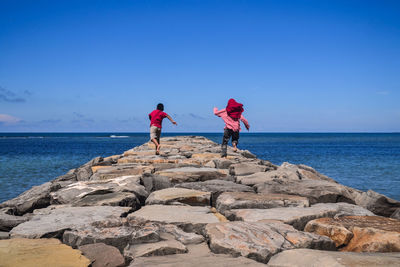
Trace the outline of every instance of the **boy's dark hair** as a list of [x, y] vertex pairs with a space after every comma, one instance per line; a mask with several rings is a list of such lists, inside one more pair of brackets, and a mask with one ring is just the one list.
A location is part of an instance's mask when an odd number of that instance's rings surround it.
[[164, 105], [161, 103], [160, 102], [157, 106], [157, 110], [163, 111], [164, 109]]

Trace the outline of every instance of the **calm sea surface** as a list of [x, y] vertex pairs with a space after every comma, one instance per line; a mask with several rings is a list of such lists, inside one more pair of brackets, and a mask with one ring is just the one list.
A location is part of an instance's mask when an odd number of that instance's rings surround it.
[[[371, 189], [400, 201], [400, 134], [346, 133], [342, 134], [334, 133], [248, 133], [240, 135], [239, 148], [249, 150], [262, 159], [268, 160], [275, 164], [280, 164], [286, 161], [291, 163], [308, 165], [343, 184], [352, 187], [365, 191]], [[39, 185], [85, 163], [96, 156], [107, 156], [119, 154], [133, 147], [148, 141], [148, 133], [0, 133], [0, 202], [13, 198], [35, 185]], [[162, 136], [189, 135], [202, 135], [220, 144], [222, 137], [222, 133], [182, 133], [176, 134], [166, 133]]]

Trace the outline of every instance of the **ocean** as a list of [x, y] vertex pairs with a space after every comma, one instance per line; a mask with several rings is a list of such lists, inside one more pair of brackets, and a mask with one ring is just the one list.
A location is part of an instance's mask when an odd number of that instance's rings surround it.
[[[267, 160], [279, 165], [284, 162], [308, 165], [344, 185], [365, 191], [370, 189], [400, 201], [400, 133], [244, 133], [240, 135], [239, 149], [247, 149], [262, 159]], [[0, 133], [0, 202], [13, 198], [32, 187], [51, 180], [73, 168], [78, 167], [96, 156], [108, 156], [122, 153], [127, 150], [148, 141], [148, 133]], [[163, 136], [190, 135], [202, 135], [220, 144], [222, 137], [222, 133], [163, 133]]]

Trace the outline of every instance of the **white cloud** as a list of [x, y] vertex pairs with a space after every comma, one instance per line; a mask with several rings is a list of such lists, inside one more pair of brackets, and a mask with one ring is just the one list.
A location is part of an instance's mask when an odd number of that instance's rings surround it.
[[21, 119], [14, 117], [10, 115], [4, 114], [0, 114], [0, 123], [10, 124], [14, 124], [20, 122], [21, 120]]

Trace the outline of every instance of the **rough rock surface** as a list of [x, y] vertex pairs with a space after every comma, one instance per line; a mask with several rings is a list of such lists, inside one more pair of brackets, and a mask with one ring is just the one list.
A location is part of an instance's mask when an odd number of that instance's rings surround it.
[[210, 206], [210, 202], [211, 194], [210, 192], [205, 192], [201, 191], [182, 188], [168, 188], [166, 189], [159, 190], [150, 194], [146, 201], [146, 205], [159, 204], [167, 205], [173, 203], [177, 203], [175, 202], [186, 204], [193, 206]]
[[13, 238], [15, 239], [4, 240], [0, 240], [0, 265], [3, 266], [69, 266], [86, 267], [91, 263], [89, 259], [82, 255], [80, 251], [63, 244], [57, 239], [35, 239]]
[[16, 216], [8, 214], [7, 212], [10, 212], [9, 209], [5, 208], [1, 210], [0, 211], [0, 231], [9, 231], [13, 228], [22, 223], [28, 220], [30, 219], [26, 216]]
[[95, 243], [97, 244], [93, 244], [85, 245], [78, 248], [83, 254], [86, 257], [92, 262], [91, 265], [93, 267], [101, 267], [105, 266], [110, 267], [120, 267], [125, 266], [125, 262], [124, 258], [117, 248], [100, 243]]
[[77, 229], [98, 222], [103, 222], [105, 221], [118, 223], [121, 216], [129, 211], [129, 208], [121, 207], [97, 206], [91, 207], [64, 207], [52, 209], [47, 209], [41, 214], [37, 214], [32, 217], [32, 219], [17, 226], [10, 231], [11, 237], [39, 238], [46, 237], [60, 237], [66, 229]]
[[305, 228], [305, 231], [317, 233], [317, 234], [327, 236], [334, 240], [337, 247], [341, 247], [342, 251], [365, 252], [400, 252], [400, 220], [375, 216], [347, 216], [334, 219], [336, 218], [324, 218], [318, 219], [308, 222]]
[[309, 207], [309, 202], [307, 198], [298, 196], [279, 194], [260, 194], [245, 192], [226, 192], [221, 194], [218, 198], [216, 202], [216, 207], [219, 212], [224, 212], [225, 210], [236, 209], [266, 209], [280, 207]]
[[307, 249], [294, 249], [284, 251], [272, 257], [268, 264], [271, 267], [302, 267], [306, 266], [313, 267], [326, 266], [349, 267], [370, 267], [383, 266], [392, 267], [399, 266], [400, 262], [400, 253], [364, 253], [346, 252], [326, 251]]
[[357, 195], [355, 199], [355, 203], [369, 210], [378, 215], [382, 216], [389, 217], [396, 212], [396, 210], [400, 209], [400, 202], [373, 191], [369, 189], [367, 192], [363, 192]]
[[218, 170], [214, 168], [210, 168], [204, 167], [200, 168], [190, 167], [184, 167], [182, 168], [178, 168], [165, 170], [156, 172], [155, 174], [162, 176], [168, 177], [171, 182], [174, 183], [192, 182], [199, 181], [205, 181], [209, 180], [216, 179], [227, 176], [227, 174], [221, 170]]
[[266, 220], [277, 220], [291, 225], [298, 230], [303, 230], [308, 221], [318, 218], [339, 216], [343, 214], [348, 215], [373, 215], [371, 212], [360, 207], [346, 203], [320, 203], [322, 204], [317, 204], [310, 207], [290, 207], [266, 209], [237, 209], [224, 212], [226, 217], [232, 220], [237, 220], [249, 222], [254, 222]]
[[215, 253], [221, 253], [230, 254], [234, 256], [243, 256], [265, 263], [267, 263], [271, 256], [283, 250], [297, 248], [303, 248], [326, 249], [331, 250], [335, 249], [334, 243], [328, 238], [317, 235], [307, 235], [307, 233], [298, 231], [292, 227], [283, 223], [237, 222], [220, 223], [208, 224], [206, 227], [206, 233], [210, 241], [210, 249]]
[[154, 257], [140, 257], [136, 258], [128, 267], [144, 267], [151, 266], [174, 267], [201, 266], [220, 267], [236, 267], [247, 266], [252, 267], [265, 266], [265, 265], [244, 257], [233, 257], [229, 255], [221, 254], [216, 254], [212, 253], [206, 244], [202, 243], [203, 244], [187, 246], [188, 250], [188, 253], [171, 255]]
[[150, 243], [135, 245], [129, 245], [125, 248], [124, 252], [124, 256], [129, 259], [133, 259], [139, 257], [160, 256], [173, 254], [186, 253], [187, 249], [185, 245], [175, 240], [167, 240], [154, 243]]

